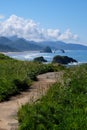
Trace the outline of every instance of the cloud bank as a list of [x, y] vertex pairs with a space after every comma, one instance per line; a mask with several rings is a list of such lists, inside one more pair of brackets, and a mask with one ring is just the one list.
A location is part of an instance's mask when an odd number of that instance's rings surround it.
[[19, 17], [15, 15], [11, 15], [9, 18], [4, 21], [1, 21], [0, 24], [0, 36], [5, 36], [7, 37], [17, 35], [15, 36], [22, 37], [28, 40], [39, 41], [46, 41], [50, 40], [55, 41], [59, 40], [63, 41], [67, 41], [71, 40], [72, 41], [76, 41], [78, 39], [78, 35], [77, 34], [73, 34], [70, 30], [70, 29], [65, 30], [65, 32], [61, 33], [62, 32], [58, 29], [48, 29], [40, 28], [39, 24], [33, 21], [34, 20], [29, 20]]

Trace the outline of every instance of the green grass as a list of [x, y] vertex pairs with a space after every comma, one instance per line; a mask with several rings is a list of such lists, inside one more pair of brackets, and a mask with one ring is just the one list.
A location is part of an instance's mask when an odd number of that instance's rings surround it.
[[7, 100], [12, 96], [18, 94], [22, 91], [24, 91], [29, 88], [32, 83], [33, 80], [37, 80], [36, 77], [39, 74], [51, 71], [58, 71], [56, 70], [61, 69], [64, 68], [60, 65], [57, 67], [51, 64], [47, 64], [47, 65], [41, 63], [35, 62], [21, 61], [15, 60], [9, 57], [4, 55], [5, 54], [0, 54], [0, 102], [6, 100]]
[[27, 104], [23, 106], [22, 107], [19, 111], [18, 113], [18, 117], [20, 125], [19, 130], [87, 130], [87, 65], [80, 65], [82, 66], [71, 67], [73, 68], [66, 69], [63, 80], [64, 80], [64, 84], [59, 83], [55, 83], [50, 89], [46, 95], [39, 100], [40, 101], [33, 104]]

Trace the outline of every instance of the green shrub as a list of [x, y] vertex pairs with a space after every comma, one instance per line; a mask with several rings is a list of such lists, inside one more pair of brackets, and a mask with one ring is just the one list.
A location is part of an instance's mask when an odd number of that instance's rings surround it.
[[37, 80], [36, 76], [39, 74], [40, 74], [51, 71], [55, 71], [55, 68], [58, 68], [53, 66], [55, 65], [49, 64], [45, 64], [33, 62], [25, 61], [21, 61], [15, 60], [9, 57], [4, 55], [5, 54], [0, 54], [0, 101], [7, 100], [12, 96], [17, 94], [21, 92], [22, 91], [26, 91], [24, 90], [29, 89], [30, 84], [31, 86], [32, 80]]
[[5, 55], [1, 53], [0, 54], [0, 60], [4, 59], [2, 60], [9, 60], [13, 58], [9, 58], [11, 57]]
[[30, 84], [31, 86], [31, 81], [29, 79], [25, 79], [22, 81], [18, 79], [15, 79], [14, 82], [15, 85], [20, 93], [20, 91], [26, 91], [24, 90], [29, 89]]
[[27, 104], [23, 106], [22, 107], [18, 112], [18, 116], [19, 122], [20, 123], [19, 130], [87, 130], [87, 65], [81, 65], [83, 66], [79, 66], [67, 69], [64, 76], [64, 84], [55, 83], [49, 90], [45, 96], [38, 102], [34, 104]]
[[8, 80], [4, 78], [0, 78], [0, 101], [7, 100], [10, 98], [8, 97], [17, 93], [17, 89], [15, 85], [14, 87], [14, 84], [10, 81], [9, 83]]

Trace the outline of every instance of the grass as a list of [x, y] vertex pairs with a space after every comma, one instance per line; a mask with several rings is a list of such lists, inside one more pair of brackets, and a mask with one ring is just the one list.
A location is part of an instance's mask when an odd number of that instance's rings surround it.
[[84, 65], [78, 66], [66, 69], [63, 79], [63, 84], [59, 83], [55, 83], [49, 90], [45, 96], [37, 102], [33, 104], [27, 104], [23, 106], [22, 107], [18, 112], [18, 116], [19, 122], [20, 123], [19, 130], [87, 130], [87, 66], [86, 64]]
[[7, 100], [12, 96], [18, 94], [22, 91], [26, 91], [24, 90], [29, 89], [30, 85], [31, 85], [33, 80], [37, 80], [36, 77], [39, 74], [51, 71], [57, 71], [58, 69], [62, 69], [62, 67], [60, 64], [59, 67], [55, 66], [51, 64], [44, 64], [36, 62], [32, 62], [24, 61], [15, 60], [9, 57], [4, 55], [5, 54], [0, 54], [0, 102], [6, 100]]

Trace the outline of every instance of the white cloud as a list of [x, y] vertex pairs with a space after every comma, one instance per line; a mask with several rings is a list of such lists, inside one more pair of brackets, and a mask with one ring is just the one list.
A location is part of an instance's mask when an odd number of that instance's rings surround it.
[[4, 15], [0, 14], [0, 19], [4, 19], [6, 17]]
[[64, 33], [59, 36], [59, 39], [62, 40], [67, 40], [65, 41], [70, 40], [77, 40], [78, 39], [78, 35], [77, 34], [73, 34], [70, 30], [71, 29], [67, 29]]
[[62, 32], [58, 29], [46, 29], [40, 28], [39, 24], [35, 22], [32, 20], [27, 20], [23, 18], [19, 17], [15, 15], [10, 16], [7, 20], [6, 20], [2, 22], [0, 22], [0, 36], [10, 36], [17, 35], [18, 37], [22, 37], [29, 40], [40, 41], [52, 40], [54, 41], [59, 40], [64, 41], [73, 40], [77, 40], [78, 36], [77, 35], [72, 33], [70, 30], [71, 29], [67, 29], [64, 33], [60, 33]]

